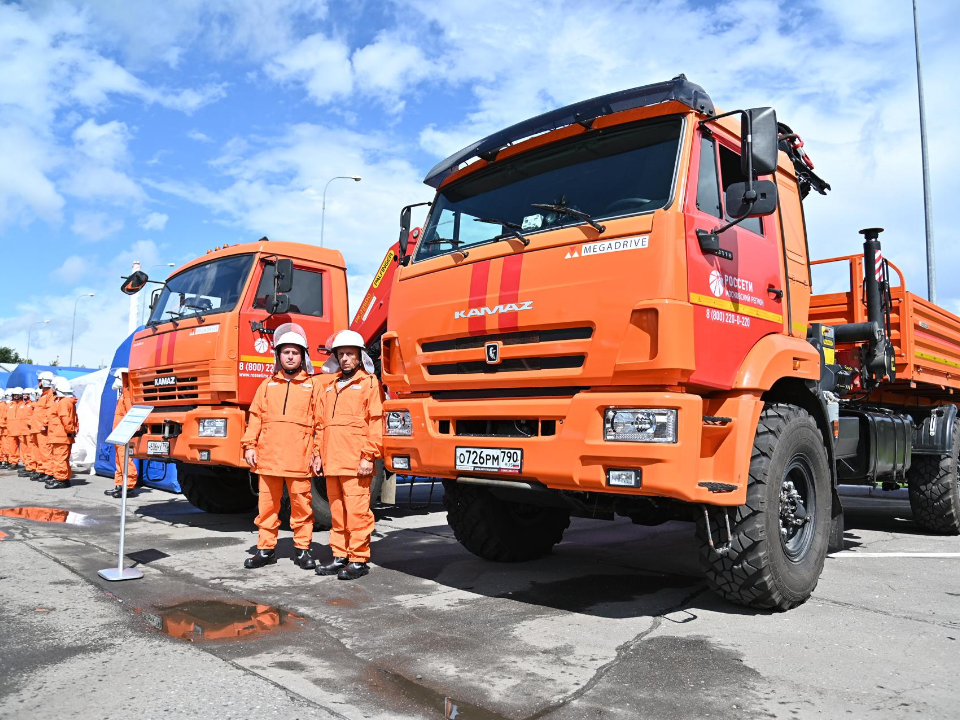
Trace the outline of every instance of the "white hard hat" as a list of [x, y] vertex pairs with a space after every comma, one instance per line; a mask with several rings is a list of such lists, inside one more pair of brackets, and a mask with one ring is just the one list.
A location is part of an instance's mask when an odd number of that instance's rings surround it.
[[356, 347], [362, 350], [365, 346], [363, 338], [358, 332], [351, 330], [341, 330], [334, 338], [330, 347], [333, 351], [341, 347]]
[[49, 371], [43, 371], [38, 374], [38, 380], [42, 388], [47, 388], [52, 387], [55, 376], [53, 372]]
[[57, 394], [63, 396], [70, 395], [73, 393], [71, 384], [67, 378], [61, 377], [56, 377], [54, 381], [54, 387]]
[[23, 393], [23, 388], [19, 387], [14, 387], [12, 390], [12, 394], [15, 395], [22, 395]]
[[309, 356], [309, 348], [306, 334], [302, 327], [295, 323], [283, 323], [274, 331], [274, 348], [275, 360], [274, 373], [279, 372], [281, 368], [279, 357], [281, 346], [291, 344], [299, 347], [303, 350], [302, 369], [310, 375], [314, 375], [314, 369]]

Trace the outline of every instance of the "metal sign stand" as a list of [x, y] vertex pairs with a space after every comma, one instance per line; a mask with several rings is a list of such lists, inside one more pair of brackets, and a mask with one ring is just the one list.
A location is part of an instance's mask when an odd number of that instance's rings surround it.
[[117, 567], [99, 570], [97, 575], [109, 581], [117, 581], [139, 579], [144, 576], [141, 570], [134, 568], [127, 568], [123, 567], [124, 557], [125, 525], [126, 513], [127, 487], [129, 472], [129, 443], [134, 434], [153, 409], [151, 406], [134, 406], [124, 417], [113, 432], [105, 441], [111, 444], [117, 445], [124, 444], [121, 495], [120, 534]]

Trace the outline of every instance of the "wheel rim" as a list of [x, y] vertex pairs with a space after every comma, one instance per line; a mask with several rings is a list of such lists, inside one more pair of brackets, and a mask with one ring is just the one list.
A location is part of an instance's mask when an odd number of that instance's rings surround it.
[[779, 522], [780, 540], [786, 557], [793, 562], [799, 562], [806, 553], [813, 539], [816, 522], [816, 488], [813, 471], [806, 457], [798, 454], [793, 457], [786, 467], [781, 483], [780, 492]]

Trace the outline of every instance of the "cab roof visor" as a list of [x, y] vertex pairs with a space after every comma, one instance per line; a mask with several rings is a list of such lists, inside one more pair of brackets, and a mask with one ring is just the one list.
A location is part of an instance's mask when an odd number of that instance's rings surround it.
[[620, 91], [578, 102], [534, 117], [497, 132], [451, 155], [433, 167], [425, 177], [424, 183], [437, 189], [447, 177], [458, 169], [460, 165], [474, 158], [494, 159], [499, 151], [511, 144], [530, 137], [574, 124], [579, 124], [589, 130], [596, 118], [610, 114], [671, 101], [677, 101], [706, 116], [712, 116], [716, 114], [712, 101], [702, 87], [689, 81], [681, 74], [671, 80]]

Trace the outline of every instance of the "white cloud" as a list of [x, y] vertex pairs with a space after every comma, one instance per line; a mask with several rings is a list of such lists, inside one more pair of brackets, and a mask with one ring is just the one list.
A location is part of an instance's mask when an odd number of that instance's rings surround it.
[[209, 136], [197, 129], [192, 129], [187, 133], [187, 137], [198, 142], [207, 143], [214, 142]]
[[101, 212], [78, 212], [75, 217], [70, 229], [76, 234], [93, 241], [99, 241], [122, 230], [125, 222], [116, 218], [112, 218]]
[[64, 262], [50, 273], [54, 279], [65, 285], [73, 285], [89, 276], [93, 267], [91, 261], [87, 256], [71, 255], [63, 261]]
[[76, 148], [87, 157], [101, 165], [112, 167], [126, 160], [128, 156], [127, 144], [131, 137], [126, 124], [115, 120], [99, 125], [93, 119], [88, 119], [73, 132], [73, 137]]
[[284, 82], [294, 81], [303, 83], [309, 96], [319, 104], [324, 104], [339, 96], [348, 94], [353, 89], [353, 75], [349, 55], [349, 47], [342, 41], [329, 38], [320, 32], [302, 40], [297, 45], [273, 58], [264, 69], [271, 78]]
[[154, 230], [163, 231], [169, 218], [168, 215], [162, 213], [152, 212], [140, 220], [139, 225], [142, 228], [146, 230]]

